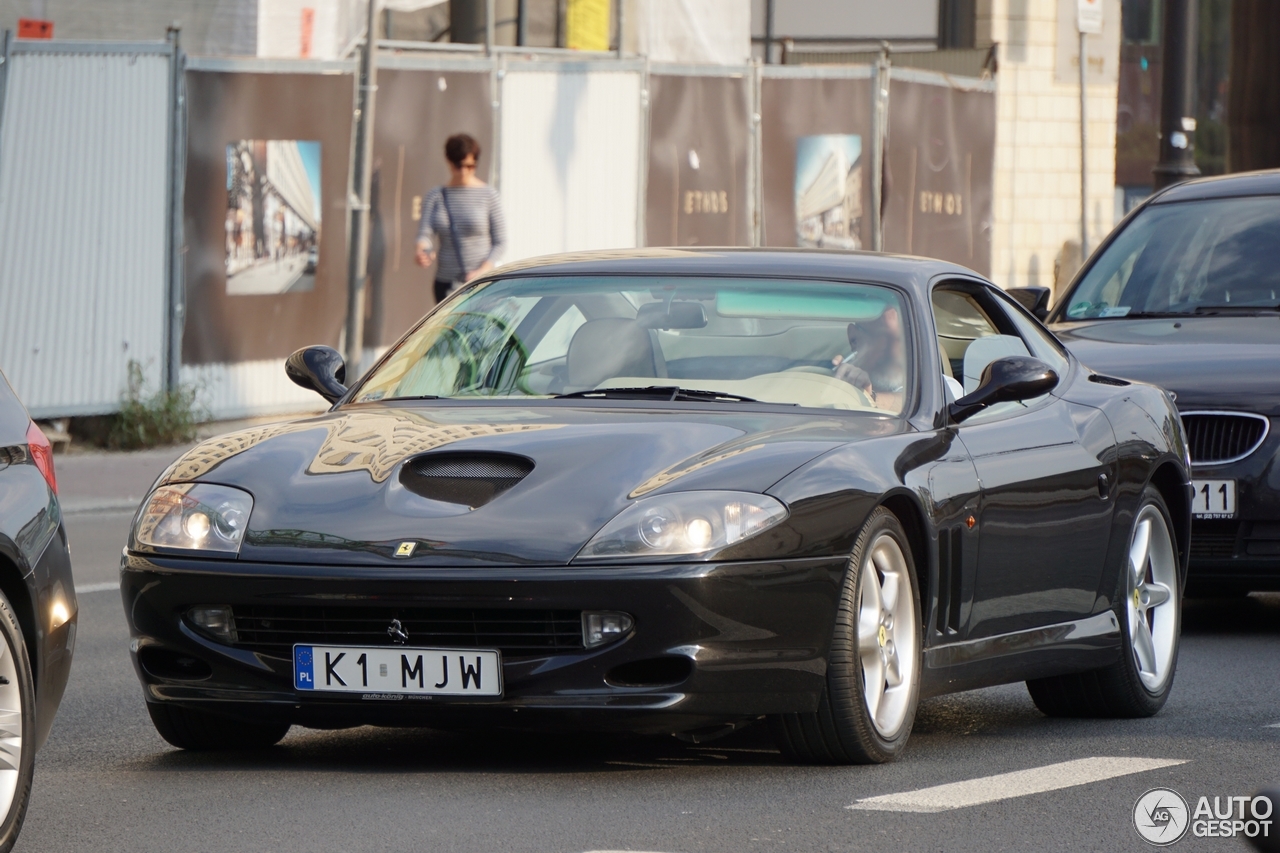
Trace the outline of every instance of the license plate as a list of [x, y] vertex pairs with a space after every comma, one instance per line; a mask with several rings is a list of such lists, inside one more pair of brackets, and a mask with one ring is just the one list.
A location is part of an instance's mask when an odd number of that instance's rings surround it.
[[493, 650], [386, 647], [342, 647], [294, 645], [295, 688], [304, 691], [377, 694], [498, 697], [502, 695], [500, 652]]
[[1236, 498], [1236, 482], [1232, 480], [1192, 480], [1195, 493], [1193, 500], [1193, 514], [1196, 519], [1226, 519], [1235, 518], [1237, 513]]

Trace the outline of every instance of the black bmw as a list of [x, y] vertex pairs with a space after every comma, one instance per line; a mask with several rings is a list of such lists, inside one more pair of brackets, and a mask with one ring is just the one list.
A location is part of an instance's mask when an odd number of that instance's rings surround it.
[[122, 595], [147, 706], [160, 734], [180, 748], [239, 748], [275, 744], [293, 724], [329, 728], [368, 724], [450, 727], [597, 727], [706, 736], [767, 717], [786, 755], [808, 762], [890, 761], [905, 747], [919, 697], [1023, 679], [1047, 714], [1148, 716], [1162, 707], [1174, 679], [1190, 508], [1186, 447], [1176, 411], [1164, 391], [1087, 371], [1022, 308], [972, 272], [940, 262], [865, 254], [658, 250], [555, 258], [506, 268], [448, 298], [349, 389], [338, 353], [322, 346], [294, 353], [289, 375], [334, 403], [328, 414], [211, 439], [175, 461], [139, 509], [122, 566]]
[[1280, 590], [1280, 428], [1280, 247], [1280, 170], [1191, 181], [1152, 196], [1116, 229], [1077, 276], [1048, 319], [1054, 331], [1085, 364], [1114, 375], [1157, 384], [1174, 392], [1188, 436], [1196, 490], [1188, 592], [1197, 595], [1237, 594], [1254, 590]]
[[48, 441], [0, 373], [0, 851], [10, 851], [18, 838], [30, 798], [36, 752], [47, 739], [67, 682], [75, 640], [78, 608], [72, 576], [69, 548], [58, 499], [52, 451]]

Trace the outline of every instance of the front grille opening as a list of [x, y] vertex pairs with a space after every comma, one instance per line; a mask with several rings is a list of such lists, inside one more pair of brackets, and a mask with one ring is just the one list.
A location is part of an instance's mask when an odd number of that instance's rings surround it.
[[1190, 556], [1191, 560], [1220, 560], [1231, 559], [1235, 556], [1236, 544], [1241, 522], [1230, 520], [1223, 521], [1215, 520], [1193, 522], [1190, 544]]
[[409, 647], [481, 648], [498, 650], [506, 657], [537, 657], [583, 650], [581, 612], [576, 610], [472, 608], [280, 606], [272, 605], [239, 606], [234, 607], [237, 647], [269, 656], [290, 659], [293, 644], [343, 646], [389, 646], [394, 644], [389, 628], [396, 619], [407, 638], [403, 644]]
[[686, 680], [693, 672], [693, 663], [689, 658], [678, 656], [665, 656], [626, 663], [613, 668], [606, 674], [605, 681], [611, 685], [627, 687], [653, 687], [674, 685]]
[[428, 454], [409, 461], [401, 468], [400, 481], [409, 491], [429, 499], [476, 508], [486, 504], [517, 484], [533, 470], [534, 463], [525, 457], [502, 453], [483, 453], [446, 452]]
[[139, 662], [146, 672], [156, 678], [179, 681], [200, 681], [212, 677], [212, 668], [208, 663], [190, 655], [156, 646], [146, 646], [138, 651]]
[[1221, 413], [1189, 412], [1181, 416], [1187, 434], [1192, 464], [1208, 464], [1234, 461], [1249, 455], [1261, 445], [1269, 429], [1269, 421], [1263, 416], [1244, 413]]

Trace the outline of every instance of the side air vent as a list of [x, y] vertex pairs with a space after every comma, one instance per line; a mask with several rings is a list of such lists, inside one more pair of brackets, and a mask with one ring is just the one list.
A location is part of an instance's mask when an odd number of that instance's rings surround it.
[[472, 507], [481, 507], [517, 484], [533, 470], [535, 464], [525, 457], [502, 453], [479, 453], [444, 452], [427, 454], [408, 461], [401, 470], [400, 481], [409, 491], [429, 499]]
[[1095, 373], [1088, 376], [1088, 381], [1100, 384], [1121, 387], [1133, 384], [1127, 380]]
[[1184, 412], [1181, 416], [1187, 435], [1192, 464], [1199, 465], [1231, 463], [1247, 457], [1261, 445], [1269, 430], [1269, 420], [1261, 415], [1237, 412]]

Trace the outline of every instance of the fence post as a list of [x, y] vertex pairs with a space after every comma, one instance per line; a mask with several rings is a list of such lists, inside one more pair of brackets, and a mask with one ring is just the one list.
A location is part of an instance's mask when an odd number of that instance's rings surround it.
[[5, 105], [7, 89], [7, 83], [11, 54], [11, 47], [13, 36], [11, 30], [4, 29], [0, 42], [0, 132], [4, 125]]
[[505, 78], [508, 72], [506, 54], [500, 53], [490, 58], [490, 91], [491, 125], [493, 129], [493, 153], [490, 158], [490, 183], [496, 191], [502, 192], [501, 169], [503, 150], [503, 99], [502, 94]]
[[882, 43], [881, 53], [873, 69], [872, 82], [873, 105], [872, 114], [872, 205], [871, 216], [872, 250], [883, 251], [884, 241], [882, 216], [883, 210], [883, 183], [885, 148], [888, 130], [889, 89], [890, 81], [890, 63], [887, 43]]
[[167, 29], [167, 40], [171, 43], [169, 100], [168, 159], [170, 170], [167, 195], [169, 234], [166, 251], [168, 287], [167, 292], [168, 307], [165, 323], [165, 355], [164, 388], [171, 393], [179, 388], [183, 336], [185, 320], [184, 191], [186, 151], [185, 116], [185, 57], [180, 48], [180, 26], [174, 25]]
[[346, 379], [352, 384], [359, 378], [363, 351], [364, 302], [364, 281], [367, 274], [368, 232], [372, 162], [373, 124], [377, 85], [377, 0], [369, 0], [365, 41], [360, 67], [358, 117], [353, 173], [355, 198], [351, 200], [351, 235], [348, 254], [348, 313], [346, 327]]
[[750, 220], [752, 228], [752, 247], [764, 246], [764, 217], [762, 179], [763, 166], [762, 141], [762, 65], [759, 60], [753, 60], [750, 77], [751, 81], [751, 145], [750, 184], [751, 188], [750, 201]]

